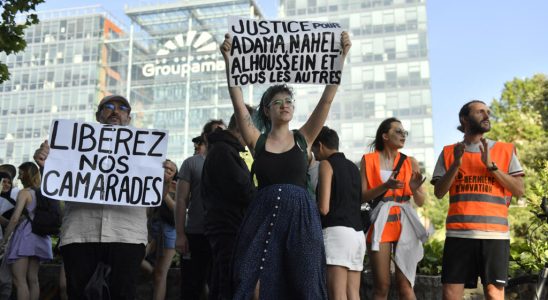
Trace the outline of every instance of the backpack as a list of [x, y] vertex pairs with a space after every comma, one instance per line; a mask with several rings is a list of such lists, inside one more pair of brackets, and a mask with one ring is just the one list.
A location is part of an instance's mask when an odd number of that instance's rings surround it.
[[[44, 196], [39, 188], [31, 188], [35, 192], [36, 198], [36, 206], [34, 210], [34, 218], [32, 219], [28, 218], [31, 224], [33, 233], [42, 236], [51, 235], [55, 235], [59, 234], [62, 221], [60, 209], [59, 205], [59, 201], [53, 200], [49, 198]], [[28, 217], [28, 213], [25, 209], [25, 215]]]
[[[307, 143], [305, 137], [301, 134], [299, 130], [294, 129], [292, 130], [297, 145], [301, 151], [303, 155], [303, 159], [305, 160], [307, 167], [309, 164], [307, 149]], [[256, 143], [254, 151], [254, 157], [258, 157], [265, 149], [266, 140], [268, 134], [263, 132], [259, 137]], [[310, 176], [307, 171], [307, 190], [312, 197], [315, 198], [315, 190], [312, 183], [311, 184]], [[254, 165], [252, 165], [251, 172], [251, 176], [253, 180], [255, 174]]]

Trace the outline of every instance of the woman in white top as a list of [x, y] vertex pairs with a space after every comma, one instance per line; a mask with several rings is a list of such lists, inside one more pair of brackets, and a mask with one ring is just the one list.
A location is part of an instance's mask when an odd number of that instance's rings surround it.
[[[402, 203], [409, 202], [412, 195], [416, 205], [422, 206], [425, 198], [425, 193], [422, 187], [424, 180], [421, 174], [418, 162], [411, 156], [404, 159], [399, 172], [393, 172], [401, 156], [399, 149], [403, 149], [408, 133], [397, 118], [388, 118], [382, 122], [377, 130], [375, 139], [371, 145], [373, 152], [364, 155], [361, 164], [362, 192], [362, 200], [369, 202], [373, 205], [382, 205], [383, 201], [394, 201]], [[371, 251], [371, 237], [374, 226], [369, 229], [366, 237], [368, 253], [371, 262], [374, 284], [374, 299], [387, 299], [390, 283], [390, 266], [391, 254], [397, 246], [401, 234], [400, 207], [392, 207], [382, 233], [379, 251]], [[412, 285], [396, 264], [396, 282], [400, 299], [415, 299]]]

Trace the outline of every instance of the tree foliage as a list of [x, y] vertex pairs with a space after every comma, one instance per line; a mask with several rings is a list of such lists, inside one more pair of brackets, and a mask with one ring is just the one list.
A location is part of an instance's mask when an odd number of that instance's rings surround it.
[[525, 206], [511, 208], [509, 217], [512, 225], [512, 237], [510, 267], [511, 273], [526, 272], [538, 272], [548, 259], [548, 243], [545, 237], [548, 235], [548, 225], [545, 220], [541, 220], [536, 216], [541, 212], [540, 205], [542, 197], [548, 196], [548, 78], [542, 74], [536, 74], [532, 78], [516, 79], [506, 82], [500, 98], [493, 101], [491, 107], [494, 116], [489, 137], [495, 140], [507, 141], [515, 144], [518, 151], [519, 158], [526, 173], [525, 182], [526, 193], [524, 198]]
[[[14, 53], [24, 50], [26, 46], [26, 42], [24, 38], [24, 30], [28, 27], [39, 22], [37, 15], [31, 13], [24, 16], [23, 15], [24, 21], [18, 24], [17, 21], [18, 14], [23, 14], [27, 12], [35, 10], [37, 4], [43, 3], [45, 0], [0, 0], [1, 13], [2, 19], [0, 26], [0, 51], [4, 52], [8, 55]], [[0, 83], [1, 83], [9, 79], [10, 74], [7, 65], [1, 62], [0, 63]]]
[[[514, 205], [510, 207], [509, 216], [512, 238], [510, 258], [510, 274], [515, 275], [522, 273], [537, 273], [548, 259], [548, 225], [545, 220], [540, 220], [536, 215], [541, 213], [540, 206], [542, 196], [548, 196], [548, 78], [542, 74], [538, 74], [530, 78], [520, 79], [516, 78], [504, 84], [504, 88], [499, 99], [494, 99], [491, 105], [493, 114], [491, 131], [488, 133], [488, 137], [495, 140], [515, 143], [519, 159], [526, 173], [525, 182], [526, 194], [519, 202], [526, 205]], [[422, 208], [422, 213], [432, 222], [437, 232], [425, 246], [424, 258], [419, 265], [419, 273], [436, 274], [441, 267], [441, 258], [443, 245], [445, 218], [449, 203], [447, 194], [442, 200], [435, 199], [433, 195], [433, 189], [430, 185], [428, 189], [429, 198]]]
[[512, 142], [516, 145], [521, 162], [527, 170], [535, 172], [543, 167], [543, 162], [548, 160], [548, 147], [546, 147], [548, 140], [548, 80], [544, 74], [538, 74], [530, 78], [520, 79], [516, 78], [513, 80], [505, 83], [500, 99], [493, 100], [491, 107], [494, 117], [489, 137], [498, 140]]

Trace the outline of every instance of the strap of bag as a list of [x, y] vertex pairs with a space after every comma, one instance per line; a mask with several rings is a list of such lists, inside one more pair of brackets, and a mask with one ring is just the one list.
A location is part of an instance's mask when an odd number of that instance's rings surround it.
[[[393, 171], [394, 175], [394, 178], [396, 178], [399, 174], [401, 167], [406, 159], [407, 157], [408, 156], [400, 152], [400, 156], [396, 166]], [[388, 190], [387, 190], [373, 200], [372, 203], [371, 207], [374, 208], [376, 207], [379, 202], [383, 199]]]
[[4, 195], [6, 197], [2, 197], [5, 199], [9, 202], [15, 207], [16, 203], [16, 202], [12, 197], [11, 199], [11, 195], [9, 193]]
[[[264, 133], [260, 135], [256, 143], [254, 150], [254, 156], [253, 154], [254, 159], [256, 158], [264, 151], [267, 137], [267, 135], [268, 134]], [[252, 164], [252, 166], [250, 172], [251, 179], [254, 180], [255, 174], [255, 164]]]
[[[16, 200], [15, 200], [9, 196], [3, 198], [9, 201], [14, 207], [15, 209], [16, 204]], [[25, 217], [30, 221], [31, 221], [27, 210], [26, 207], [25, 207], [22, 212]], [[32, 188], [35, 192], [36, 194], [36, 189], [34, 188]]]
[[[294, 138], [295, 142], [303, 154], [303, 158], [305, 159], [307, 165], [309, 164], [308, 157], [306, 140], [299, 130], [293, 129]], [[259, 136], [254, 149], [254, 158], [256, 158], [265, 150], [265, 146], [267, 138], [267, 133], [264, 133]], [[254, 180], [255, 174], [255, 167], [254, 169], [255, 164], [253, 164], [250, 171], [251, 179]], [[309, 185], [308, 183], [310, 180], [308, 173], [307, 174], [307, 186]], [[312, 193], [315, 191], [308, 190]]]

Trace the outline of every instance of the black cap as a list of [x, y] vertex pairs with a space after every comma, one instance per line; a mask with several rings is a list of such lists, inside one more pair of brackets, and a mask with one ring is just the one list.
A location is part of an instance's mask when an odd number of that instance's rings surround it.
[[192, 138], [192, 142], [198, 144], [202, 144], [204, 141], [202, 137], [203, 136], [199, 136]]

